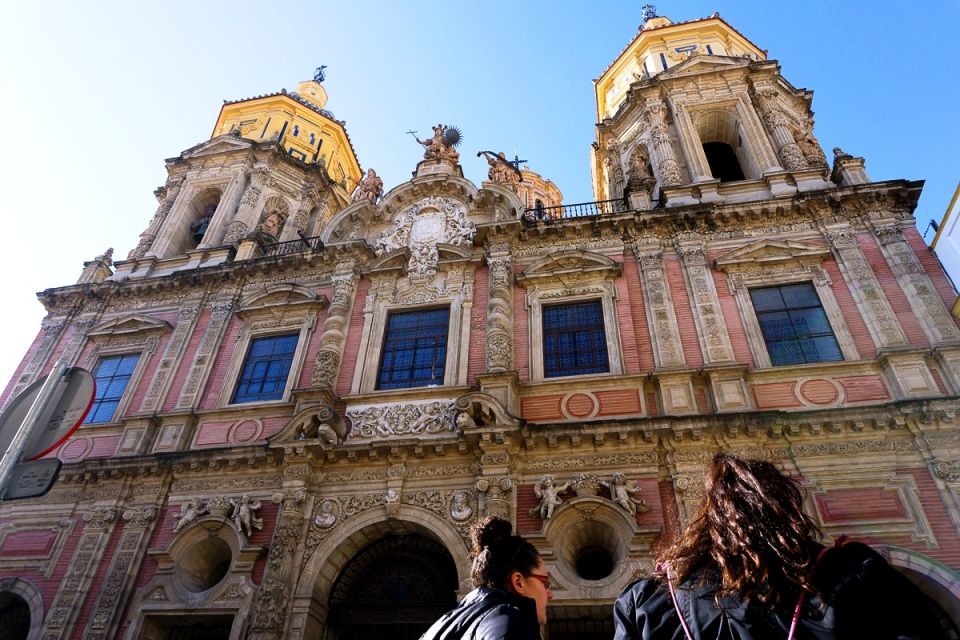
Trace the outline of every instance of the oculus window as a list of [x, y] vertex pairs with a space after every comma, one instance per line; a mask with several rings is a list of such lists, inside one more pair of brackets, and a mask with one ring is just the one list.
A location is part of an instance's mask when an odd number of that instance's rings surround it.
[[552, 306], [544, 306], [542, 311], [544, 372], [544, 378], [601, 373], [610, 371], [604, 325], [602, 304], [599, 300]]
[[123, 355], [104, 357], [99, 361], [94, 372], [96, 388], [94, 400], [85, 422], [90, 424], [111, 422], [123, 395], [127, 387], [139, 359], [139, 354], [127, 354]]
[[377, 389], [394, 389], [443, 384], [446, 358], [449, 320], [449, 307], [433, 309], [390, 313], [387, 320], [384, 342], [377, 380]]
[[785, 285], [750, 289], [750, 295], [767, 349], [773, 366], [835, 361], [843, 360], [843, 355], [813, 284], [809, 283]]
[[242, 403], [275, 400], [282, 399], [286, 385], [298, 339], [298, 334], [254, 338], [251, 342], [248, 353], [242, 369], [233, 400], [234, 403]]

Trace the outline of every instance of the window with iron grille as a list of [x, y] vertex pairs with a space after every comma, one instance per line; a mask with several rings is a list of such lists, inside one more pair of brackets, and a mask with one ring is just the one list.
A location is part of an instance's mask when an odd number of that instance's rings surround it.
[[85, 421], [87, 423], [107, 423], [113, 420], [118, 406], [130, 380], [139, 359], [139, 354], [122, 355], [105, 357], [98, 362], [94, 372], [96, 390], [93, 403]]
[[771, 361], [773, 366], [835, 361], [843, 360], [843, 356], [829, 321], [814, 287], [810, 282], [750, 289], [750, 295]]
[[282, 399], [289, 375], [294, 353], [298, 343], [298, 334], [257, 337], [251, 340], [247, 356], [243, 366], [232, 403], [242, 403], [275, 400]]
[[443, 384], [445, 369], [449, 319], [449, 307], [433, 309], [390, 313], [387, 320], [382, 354], [377, 379], [377, 389], [393, 389]]
[[542, 311], [543, 329], [544, 378], [609, 372], [609, 366], [606, 338], [603, 319], [602, 303], [598, 300], [551, 306], [544, 306]]

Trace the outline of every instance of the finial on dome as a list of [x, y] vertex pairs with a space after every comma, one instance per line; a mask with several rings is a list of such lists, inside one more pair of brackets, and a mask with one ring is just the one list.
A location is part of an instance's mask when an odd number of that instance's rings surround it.
[[328, 65], [320, 65], [315, 71], [313, 78], [314, 82], [318, 83], [318, 84], [322, 83], [325, 79], [325, 74], [324, 70]]
[[656, 6], [652, 4], [647, 4], [642, 7], [642, 14], [645, 22], [646, 22], [657, 16]]

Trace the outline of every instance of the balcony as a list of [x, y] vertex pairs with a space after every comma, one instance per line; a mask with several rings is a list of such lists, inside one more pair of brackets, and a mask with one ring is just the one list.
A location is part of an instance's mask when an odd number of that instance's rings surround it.
[[535, 224], [539, 222], [551, 223], [555, 221], [572, 218], [586, 218], [628, 212], [630, 208], [625, 199], [608, 200], [547, 207], [536, 207], [524, 209], [523, 220], [526, 224]]
[[325, 247], [319, 236], [307, 237], [301, 235], [298, 239], [284, 242], [266, 243], [262, 246], [261, 256], [281, 256], [300, 253], [313, 252], [319, 252]]

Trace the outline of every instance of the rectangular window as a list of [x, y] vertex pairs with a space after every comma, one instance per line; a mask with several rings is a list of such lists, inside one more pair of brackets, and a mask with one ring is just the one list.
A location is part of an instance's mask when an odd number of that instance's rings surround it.
[[90, 424], [111, 422], [139, 359], [139, 354], [130, 354], [102, 358], [98, 363], [94, 372], [96, 387], [94, 400], [85, 422]]
[[844, 360], [843, 356], [816, 291], [811, 282], [787, 285], [750, 289], [750, 295], [773, 366]]
[[609, 372], [609, 364], [601, 301], [590, 301], [543, 307], [543, 332], [544, 378]]
[[233, 399], [233, 403], [255, 402], [282, 399], [298, 340], [298, 334], [254, 338], [251, 342]]
[[443, 384], [445, 367], [449, 320], [449, 308], [389, 313], [377, 381], [377, 389], [392, 389]]

